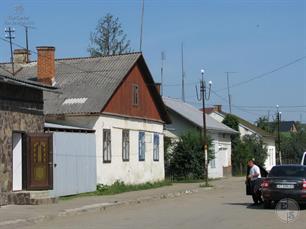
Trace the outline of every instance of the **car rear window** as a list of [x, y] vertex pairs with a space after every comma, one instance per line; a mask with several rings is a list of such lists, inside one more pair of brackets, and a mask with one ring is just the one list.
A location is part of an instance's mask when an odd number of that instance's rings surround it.
[[299, 166], [275, 166], [277, 167], [273, 167], [268, 176], [271, 177], [306, 177], [306, 171], [305, 167]]

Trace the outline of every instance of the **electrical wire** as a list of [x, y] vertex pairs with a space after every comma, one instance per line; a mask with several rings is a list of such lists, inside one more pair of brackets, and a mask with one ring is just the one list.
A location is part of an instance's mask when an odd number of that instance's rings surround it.
[[[237, 87], [242, 85], [247, 84], [255, 80], [262, 78], [271, 74], [275, 72], [279, 71], [296, 63], [301, 61], [306, 58], [306, 55], [305, 55], [290, 62], [286, 64], [280, 66], [272, 70], [258, 75], [251, 78], [247, 80], [242, 81], [231, 85], [229, 88]], [[227, 90], [227, 87], [225, 87], [218, 90], [216, 91], [219, 92], [225, 90]]]

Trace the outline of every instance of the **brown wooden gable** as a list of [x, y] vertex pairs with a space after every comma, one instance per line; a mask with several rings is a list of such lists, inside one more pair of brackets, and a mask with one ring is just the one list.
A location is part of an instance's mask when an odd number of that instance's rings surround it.
[[[159, 111], [157, 103], [155, 102], [150, 89], [152, 90], [152, 85], [148, 86], [146, 82], [144, 74], [138, 62], [131, 70], [117, 89], [111, 98], [106, 105], [102, 110], [103, 113], [108, 113], [131, 117], [140, 118], [159, 121], [164, 121]], [[137, 85], [139, 89], [139, 101], [138, 105], [133, 105], [133, 86]]]

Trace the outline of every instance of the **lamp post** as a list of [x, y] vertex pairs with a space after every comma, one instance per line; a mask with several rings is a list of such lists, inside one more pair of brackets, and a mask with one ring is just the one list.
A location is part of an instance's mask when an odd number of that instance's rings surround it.
[[[198, 93], [197, 93], [197, 97], [199, 101], [202, 101], [203, 119], [203, 126], [202, 133], [203, 139], [202, 137], [203, 145], [205, 147], [203, 147], [205, 159], [204, 169], [205, 185], [208, 186], [208, 152], [207, 133], [206, 123], [205, 106], [205, 100], [209, 100], [211, 91], [212, 81], [209, 81], [208, 86], [207, 86], [205, 81], [204, 78], [204, 74], [205, 72], [203, 68], [201, 71], [200, 90], [200, 96], [199, 98]], [[196, 92], [197, 92], [197, 88], [196, 87]]]
[[277, 115], [276, 113], [277, 117], [277, 141], [278, 155], [279, 163], [282, 164], [282, 158], [280, 146], [280, 124], [281, 116], [281, 112], [279, 112], [279, 105], [276, 105], [277, 111]]

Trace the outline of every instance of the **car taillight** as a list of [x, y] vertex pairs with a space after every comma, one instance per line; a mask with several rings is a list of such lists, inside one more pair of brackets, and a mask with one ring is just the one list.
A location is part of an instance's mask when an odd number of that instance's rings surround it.
[[269, 186], [269, 181], [268, 180], [264, 180], [262, 184], [261, 183], [262, 188], [268, 188]]
[[306, 190], [306, 181], [304, 179], [303, 184], [303, 189]]

